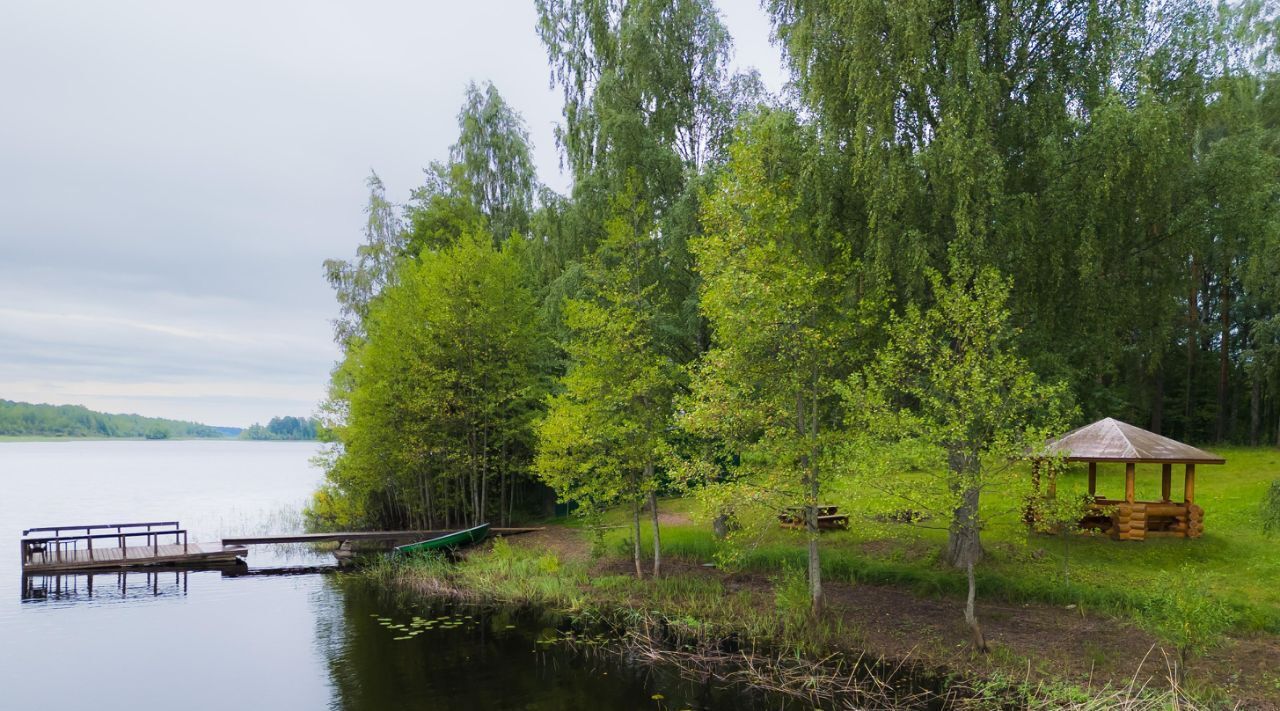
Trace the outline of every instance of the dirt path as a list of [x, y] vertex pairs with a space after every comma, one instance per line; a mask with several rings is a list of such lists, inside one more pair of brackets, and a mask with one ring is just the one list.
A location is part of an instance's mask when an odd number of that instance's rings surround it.
[[[1155, 638], [1128, 622], [1071, 608], [1038, 604], [1017, 604], [994, 601], [978, 602], [978, 614], [993, 652], [988, 655], [974, 655], [969, 646], [969, 632], [962, 619], [962, 599], [922, 595], [903, 587], [838, 583], [826, 584], [828, 614], [842, 616], [845, 628], [855, 631], [849, 645], [893, 660], [914, 659], [927, 665], [976, 674], [988, 674], [998, 669], [1033, 682], [1065, 677], [1080, 685], [1124, 687], [1132, 684], [1168, 687], [1169, 661]], [[1233, 639], [1192, 664], [1192, 676], [1215, 679], [1215, 685], [1225, 688], [1244, 709], [1280, 709], [1280, 637], [1264, 636]], [[761, 605], [772, 606], [772, 586], [767, 575], [759, 573], [726, 573], [705, 566], [703, 561], [665, 559], [666, 575], [716, 576], [730, 593], [746, 591], [761, 596]], [[591, 558], [587, 531], [551, 525], [544, 530], [511, 538], [511, 544], [555, 552], [564, 561], [590, 562]], [[630, 574], [630, 561], [605, 559], [591, 564], [595, 573]], [[672, 524], [686, 523], [682, 516], [673, 514]]]

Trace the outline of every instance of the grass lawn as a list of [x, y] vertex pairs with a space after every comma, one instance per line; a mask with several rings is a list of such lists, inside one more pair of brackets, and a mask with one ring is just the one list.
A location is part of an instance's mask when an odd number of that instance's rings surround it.
[[[979, 568], [979, 594], [1011, 600], [1079, 605], [1083, 608], [1140, 618], [1145, 604], [1159, 587], [1174, 584], [1186, 575], [1235, 612], [1235, 629], [1280, 633], [1280, 536], [1267, 537], [1260, 528], [1260, 505], [1271, 482], [1280, 478], [1280, 448], [1213, 448], [1228, 461], [1222, 466], [1201, 465], [1197, 470], [1196, 502], [1205, 509], [1205, 535], [1199, 539], [1156, 538], [1141, 542], [1118, 542], [1101, 535], [1072, 535], [1069, 544], [1070, 584], [1063, 575], [1063, 538], [1029, 534], [1020, 517], [1021, 502], [1013, 495], [995, 491], [983, 493], [984, 545], [988, 554]], [[927, 527], [875, 522], [860, 515], [857, 491], [833, 492], [828, 500], [851, 514], [851, 529], [822, 535], [823, 574], [830, 580], [902, 584], [927, 594], [964, 594], [964, 575], [939, 563], [938, 556], [946, 537], [945, 521], [930, 521]], [[696, 504], [686, 499], [665, 500], [659, 508], [666, 513], [693, 512], [694, 522], [663, 527], [665, 553], [703, 560], [713, 559], [720, 547], [706, 524], [697, 522]], [[804, 565], [803, 534], [769, 527], [761, 537], [749, 544], [738, 563], [749, 570], [770, 570]], [[1123, 498], [1124, 465], [1099, 465], [1098, 494]], [[1139, 465], [1137, 473], [1137, 499], [1160, 499], [1160, 465]], [[1059, 476], [1059, 495], [1086, 491], [1086, 469], [1082, 464]], [[619, 528], [608, 530], [605, 543], [622, 554], [629, 529]], [[1174, 467], [1173, 499], [1182, 498], [1182, 468]], [[624, 523], [625, 513], [616, 511], [607, 522]], [[643, 527], [644, 544], [649, 545], [649, 523]]]

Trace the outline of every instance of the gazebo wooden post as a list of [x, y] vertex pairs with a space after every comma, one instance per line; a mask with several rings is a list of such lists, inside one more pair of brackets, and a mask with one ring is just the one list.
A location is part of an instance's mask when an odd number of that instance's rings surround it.
[[1171, 502], [1171, 481], [1172, 463], [1164, 463], [1162, 466], [1162, 501], [1167, 502]]
[[1088, 494], [1092, 497], [1096, 497], [1097, 463], [1092, 461], [1088, 463]]
[[1184, 501], [1188, 504], [1194, 503], [1195, 469], [1195, 464], [1187, 462], [1185, 471], [1184, 488]]
[[1048, 479], [1047, 494], [1047, 498], [1052, 499], [1056, 498], [1056, 472], [1051, 462], [1046, 465], [1046, 471]]
[[1136, 463], [1132, 462], [1126, 462], [1125, 502], [1132, 504], [1135, 500], [1135, 491]]

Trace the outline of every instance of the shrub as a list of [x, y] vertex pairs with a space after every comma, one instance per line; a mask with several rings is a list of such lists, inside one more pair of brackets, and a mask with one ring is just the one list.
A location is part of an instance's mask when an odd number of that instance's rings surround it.
[[1263, 529], [1268, 534], [1280, 531], [1280, 480], [1275, 480], [1271, 484], [1264, 498], [1262, 509]]
[[1220, 640], [1222, 634], [1235, 624], [1235, 613], [1225, 604], [1211, 595], [1201, 575], [1192, 566], [1184, 564], [1177, 572], [1164, 572], [1156, 591], [1145, 606], [1143, 620], [1152, 632], [1176, 648], [1178, 653], [1177, 675], [1180, 681], [1184, 678], [1186, 667], [1191, 658], [1215, 646]]

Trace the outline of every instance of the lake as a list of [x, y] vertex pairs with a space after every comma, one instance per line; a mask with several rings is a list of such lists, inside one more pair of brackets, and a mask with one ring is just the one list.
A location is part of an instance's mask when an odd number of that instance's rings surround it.
[[[141, 709], [172, 707], [190, 711], [225, 708], [378, 710], [385, 709], [744, 709], [758, 702], [741, 692], [683, 681], [669, 670], [627, 664], [610, 655], [589, 656], [537, 642], [564, 628], [566, 620], [540, 611], [459, 607], [448, 603], [398, 600], [351, 574], [224, 576], [220, 571], [111, 573], [22, 579], [16, 544], [24, 527], [157, 520], [180, 520], [195, 543], [237, 534], [289, 532], [301, 526], [299, 513], [321, 476], [307, 461], [319, 449], [315, 443], [218, 441], [107, 441], [0, 442], [0, 533], [8, 539], [0, 565], [0, 706], [16, 709]], [[333, 557], [301, 547], [255, 546], [248, 557], [251, 568], [333, 564]], [[416, 616], [424, 632], [405, 640], [387, 624], [410, 624]]]

